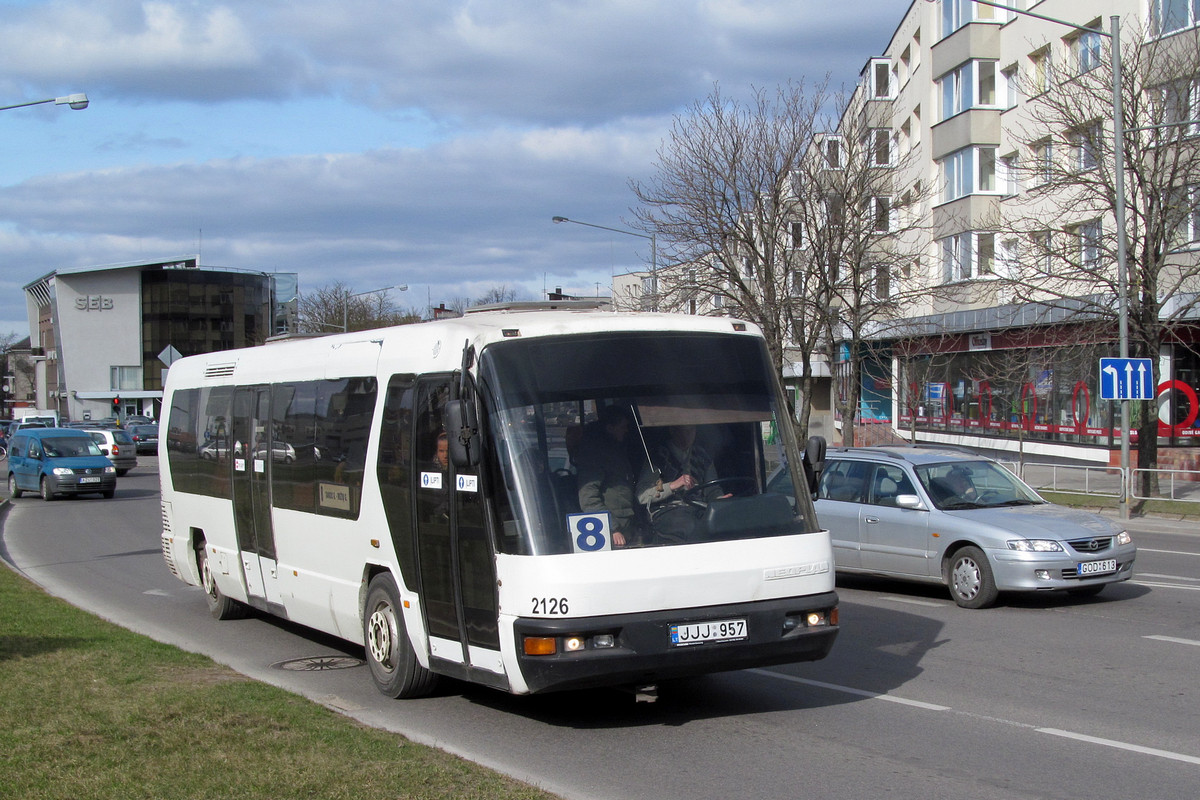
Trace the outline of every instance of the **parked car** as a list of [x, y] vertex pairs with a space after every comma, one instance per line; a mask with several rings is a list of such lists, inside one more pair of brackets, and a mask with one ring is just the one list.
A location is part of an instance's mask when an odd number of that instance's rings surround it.
[[137, 454], [147, 453], [156, 455], [158, 447], [158, 426], [154, 424], [139, 424], [129, 426], [127, 430], [135, 445]]
[[[837, 572], [871, 574], [946, 585], [958, 606], [981, 609], [995, 603], [1001, 591], [1065, 590], [1073, 595], [1097, 595], [1106, 585], [1131, 579], [1137, 551], [1128, 532], [1115, 522], [1097, 514], [1051, 504], [999, 463], [980, 455], [919, 447], [853, 448], [830, 450], [818, 484], [816, 506], [819, 522], [831, 531]], [[786, 475], [775, 475], [769, 486], [789, 494], [791, 483]]]
[[11, 498], [20, 498], [26, 491], [39, 492], [44, 500], [52, 500], [60, 495], [98, 493], [109, 499], [115, 495], [117, 469], [103, 453], [89, 434], [71, 428], [42, 428], [21, 429], [10, 442], [8, 465], [8, 487]]
[[124, 426], [128, 428], [134, 425], [154, 424], [154, 420], [144, 415], [127, 415], [123, 422]]
[[88, 429], [84, 431], [94, 440], [100, 449], [101, 453], [109, 458], [117, 469], [117, 475], [121, 477], [137, 466], [137, 448], [128, 431], [119, 428], [113, 429]]
[[[296, 459], [296, 451], [290, 443], [275, 441], [271, 447], [271, 456], [274, 461], [288, 463], [293, 463]], [[258, 444], [253, 452], [256, 459], [265, 459], [267, 455], [267, 448], [266, 444]]]

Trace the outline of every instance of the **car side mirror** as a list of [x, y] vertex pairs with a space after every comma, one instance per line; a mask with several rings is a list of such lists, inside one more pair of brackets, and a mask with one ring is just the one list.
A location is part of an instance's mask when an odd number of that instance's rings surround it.
[[923, 507], [919, 496], [914, 494], [901, 494], [896, 497], [896, 505], [901, 508], [914, 509], [919, 509]]

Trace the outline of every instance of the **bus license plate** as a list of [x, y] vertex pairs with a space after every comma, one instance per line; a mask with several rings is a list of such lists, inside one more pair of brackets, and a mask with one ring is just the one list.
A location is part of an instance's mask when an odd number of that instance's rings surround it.
[[1107, 574], [1116, 572], [1117, 568], [1117, 561], [1114, 559], [1108, 559], [1099, 561], [1083, 562], [1078, 565], [1078, 570], [1077, 574], [1080, 576], [1099, 575]]
[[706, 643], [735, 641], [747, 638], [747, 622], [745, 618], [680, 624], [669, 625], [670, 641], [672, 646], [686, 646]]
[[99, 483], [101, 479], [97, 476], [87, 476], [79, 478], [79, 484]]

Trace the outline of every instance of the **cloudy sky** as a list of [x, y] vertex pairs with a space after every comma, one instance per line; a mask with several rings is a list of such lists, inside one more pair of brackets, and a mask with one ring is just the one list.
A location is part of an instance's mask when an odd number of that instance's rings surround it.
[[0, 0], [0, 106], [85, 91], [92, 105], [81, 112], [52, 104], [0, 111], [0, 332], [27, 332], [22, 286], [56, 268], [200, 256], [204, 265], [299, 273], [302, 293], [340, 281], [356, 292], [403, 283], [411, 288], [392, 297], [402, 307], [419, 309], [505, 286], [532, 300], [557, 287], [580, 295], [608, 294], [611, 276], [646, 267], [646, 240], [550, 220], [555, 214], [615, 228], [628, 228], [634, 199], [627, 182], [653, 176], [655, 156], [674, 116], [720, 83], [722, 94], [737, 96], [795, 78], [852, 85], [869, 57], [881, 53], [910, 2], [903, 0], [342, 0]]

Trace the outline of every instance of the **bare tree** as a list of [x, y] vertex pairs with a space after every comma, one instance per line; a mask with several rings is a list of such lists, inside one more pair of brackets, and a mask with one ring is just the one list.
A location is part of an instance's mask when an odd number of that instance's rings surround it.
[[640, 205], [633, 213], [644, 230], [657, 232], [662, 271], [674, 277], [660, 281], [660, 309], [679, 309], [698, 294], [719, 298], [717, 306], [756, 323], [763, 331], [776, 364], [782, 365], [790, 327], [788, 298], [792, 265], [787, 249], [796, 200], [791, 179], [812, 140], [814, 120], [818, 119], [827, 96], [823, 85], [810, 90], [802, 83], [787, 83], [772, 93], [758, 88], [747, 104], [724, 96], [718, 87], [675, 118], [669, 137], [659, 149], [655, 176], [647, 182], [631, 181], [631, 187]]
[[[1115, 215], [1119, 185], [1113, 167], [1112, 47], [1101, 47], [1099, 35], [1083, 33], [1074, 49], [1074, 61], [1056, 74], [1038, 70], [1025, 84], [1024, 118], [1012, 135], [1017, 150], [1005, 160], [1024, 190], [1006, 204], [996, 230], [1005, 240], [1007, 274], [1014, 300], [1076, 308], [1088, 318], [1105, 319], [1114, 331], [1118, 322], [1120, 283]], [[1121, 46], [1124, 79], [1121, 89], [1126, 135], [1123, 143], [1130, 355], [1158, 360], [1160, 345], [1178, 328], [1194, 318], [1200, 298], [1200, 265], [1195, 250], [1200, 231], [1200, 142], [1196, 139], [1197, 93], [1200, 89], [1200, 49], [1195, 32], [1157, 40], [1132, 27]], [[1138, 467], [1153, 468], [1157, 463], [1158, 415], [1154, 400], [1146, 400], [1139, 412]]]
[[349, 286], [339, 281], [299, 296], [297, 331], [304, 333], [325, 333], [336, 332], [344, 328], [349, 331], [372, 329], [420, 321], [420, 316], [411, 310], [401, 310], [385, 290], [358, 295]]
[[796, 178], [830, 99], [826, 81], [814, 87], [792, 81], [771, 92], [758, 88], [747, 103], [725, 97], [718, 87], [675, 119], [670, 136], [658, 152], [657, 173], [650, 182], [630, 182], [640, 206], [633, 211], [642, 229], [657, 233], [661, 268], [657, 301], [660, 309], [727, 313], [751, 320], [761, 328], [780, 376], [789, 362], [799, 365], [802, 402], [798, 410], [799, 434], [807, 437], [815, 380], [812, 364], [824, 330], [823, 317], [804, 304], [815, 296], [813, 287], [825, 283], [807, 260], [797, 257], [795, 236], [802, 228], [804, 198], [797, 193]]
[[503, 284], [492, 287], [488, 290], [471, 304], [477, 306], [498, 303], [503, 303], [517, 301], [521, 296], [521, 291], [517, 288], [508, 286]]
[[[757, 89], [747, 104], [724, 97], [718, 87], [674, 121], [670, 136], [658, 152], [657, 173], [651, 182], [630, 184], [641, 205], [633, 211], [642, 229], [656, 231], [669, 278], [661, 283], [661, 309], [695, 308], [699, 296], [717, 298], [714, 309], [744, 317], [760, 325], [780, 372], [790, 362], [799, 366], [803, 403], [797, 414], [802, 436], [807, 434], [816, 379], [811, 365], [822, 348], [827, 353], [835, 340], [850, 342], [849, 383], [853, 388], [842, 409], [851, 442], [866, 338], [896, 314], [899, 277], [912, 265], [917, 240], [906, 234], [922, 217], [899, 209], [893, 186], [898, 158], [887, 130], [882, 141], [856, 105], [855, 94], [832, 97], [825, 82], [812, 88], [799, 81], [779, 86], [774, 93]], [[904, 198], [910, 209], [921, 202], [910, 190]]]
[[[796, 200], [792, 233], [794, 266], [793, 277], [799, 281], [791, 295], [793, 321], [811, 320], [821, 326], [820, 341], [840, 348], [835, 402], [841, 415], [843, 443], [853, 444], [860, 411], [862, 381], [869, 364], [887, 357], [874, 343], [891, 338], [901, 324], [899, 311], [908, 295], [936, 292], [914, 267], [923, 246], [920, 233], [927, 219], [922, 210], [928, 197], [918, 181], [903, 187], [899, 184], [911, 174], [913, 155], [897, 152], [890, 127], [880, 126], [863, 107], [860, 93], [839, 99], [840, 119], [836, 129], [817, 136], [809, 153], [792, 176]], [[880, 364], [880, 374], [886, 374], [890, 367]]]

